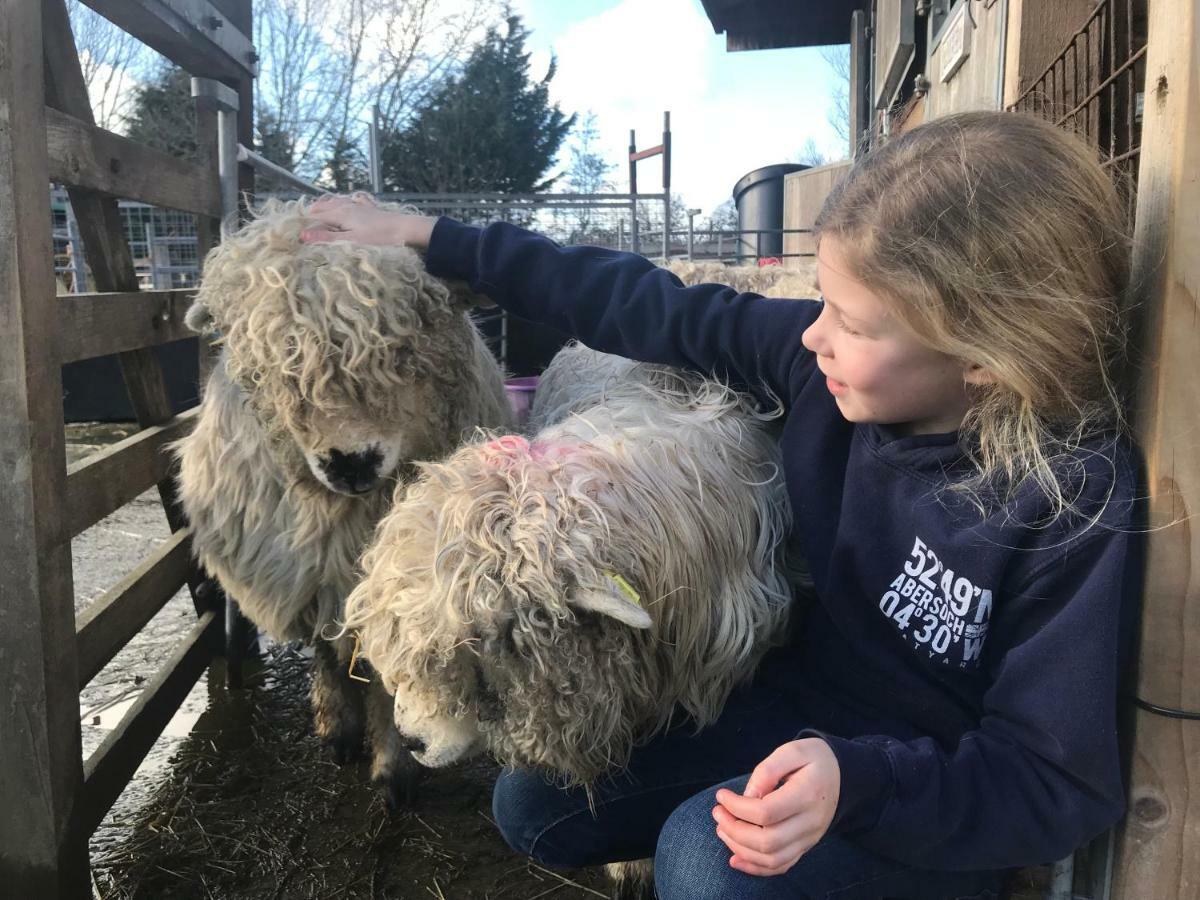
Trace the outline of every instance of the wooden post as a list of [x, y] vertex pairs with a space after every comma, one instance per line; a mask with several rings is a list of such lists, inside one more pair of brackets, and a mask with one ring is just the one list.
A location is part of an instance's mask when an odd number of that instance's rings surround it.
[[[1149, 535], [1137, 693], [1142, 702], [1179, 711], [1200, 711], [1200, 530], [1191, 517], [1200, 511], [1200, 386], [1195, 363], [1200, 356], [1200, 156], [1200, 15], [1194, 0], [1151, 0], [1133, 270], [1144, 306], [1140, 332], [1142, 370], [1135, 423], [1146, 458], [1152, 525], [1162, 527]], [[1133, 734], [1128, 815], [1117, 838], [1114, 896], [1124, 898], [1177, 898], [1200, 896], [1200, 722], [1137, 709]]]
[[60, 364], [55, 341], [56, 315], [44, 108], [41, 7], [26, 0], [0, 0], [0, 348], [0, 570], [0, 893], [15, 897], [89, 897], [87, 847], [69, 828], [71, 809], [82, 784], [71, 557], [66, 522], [65, 458]]

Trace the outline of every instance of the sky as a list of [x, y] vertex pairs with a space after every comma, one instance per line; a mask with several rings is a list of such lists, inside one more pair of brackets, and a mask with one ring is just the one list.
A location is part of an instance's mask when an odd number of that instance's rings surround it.
[[[617, 167], [612, 173], [618, 191], [628, 190], [627, 155], [630, 128], [636, 130], [639, 150], [661, 142], [664, 110], [670, 110], [672, 134], [672, 189], [705, 215], [730, 196], [735, 182], [744, 174], [759, 167], [794, 160], [811, 136], [818, 150], [833, 160], [846, 155], [828, 122], [828, 110], [835, 85], [834, 76], [817, 47], [726, 53], [724, 35], [715, 33], [698, 0], [514, 0], [513, 5], [531, 31], [528, 46], [533, 52], [530, 74], [540, 78], [553, 52], [559, 68], [551, 84], [551, 96], [565, 112], [596, 113], [600, 148]], [[661, 159], [654, 157], [638, 164], [639, 191], [661, 191]]]

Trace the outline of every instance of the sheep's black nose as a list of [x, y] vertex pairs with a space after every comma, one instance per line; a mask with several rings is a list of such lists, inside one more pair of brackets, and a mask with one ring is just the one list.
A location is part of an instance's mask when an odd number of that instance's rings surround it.
[[419, 754], [424, 752], [426, 748], [426, 744], [421, 738], [401, 735], [400, 744], [402, 749], [410, 752]]
[[379, 471], [383, 458], [382, 452], [375, 447], [368, 450], [344, 453], [336, 449], [331, 449], [328, 457], [323, 457], [320, 462], [321, 468], [330, 483], [335, 489], [349, 493], [364, 493], [372, 489], [379, 481]]

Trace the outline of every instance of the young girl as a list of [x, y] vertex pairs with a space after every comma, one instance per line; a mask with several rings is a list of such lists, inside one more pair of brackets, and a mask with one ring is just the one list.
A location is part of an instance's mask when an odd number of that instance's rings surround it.
[[768, 656], [754, 682], [733, 696], [719, 721], [701, 733], [676, 728], [636, 750], [629, 769], [595, 785], [592, 810], [583, 791], [561, 791], [534, 772], [505, 772], [495, 788], [495, 818], [512, 846], [548, 864], [574, 866], [654, 856], [660, 898], [934, 897], [989, 896], [1005, 868], [1056, 860], [1116, 821], [1124, 807], [1114, 708], [1123, 647], [1141, 578], [1135, 457], [1120, 432], [1121, 414], [1112, 376], [1123, 345], [1118, 303], [1129, 278], [1122, 206], [1091, 151], [1051, 125], [1008, 113], [972, 113], [946, 117], [894, 138], [856, 164], [827, 202], [816, 225], [821, 302], [768, 300], [715, 285], [686, 287], [639, 256], [586, 247], [565, 247], [507, 224], [479, 228], [383, 211], [369, 202], [334, 198], [314, 203], [308, 240], [394, 241], [427, 248], [427, 265], [440, 276], [464, 279], [514, 314], [552, 324], [602, 351], [715, 373], [786, 407], [782, 444], [797, 550], [807, 560], [818, 594], [789, 646]]

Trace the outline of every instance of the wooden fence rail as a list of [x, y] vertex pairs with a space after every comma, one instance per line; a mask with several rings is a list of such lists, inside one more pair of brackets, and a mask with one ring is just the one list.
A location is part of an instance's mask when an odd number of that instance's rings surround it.
[[221, 216], [221, 201], [217, 173], [196, 164], [144, 146], [55, 109], [46, 109], [46, 129], [50, 176], [55, 181], [95, 191], [110, 197], [144, 202], [149, 204], [217, 218]]
[[183, 289], [135, 292], [67, 294], [58, 297], [58, 347], [60, 364], [160, 345], [196, 336], [184, 324], [184, 316], [195, 295], [195, 291]]
[[116, 655], [185, 584], [190, 566], [191, 535], [187, 528], [174, 533], [158, 550], [81, 613], [76, 622], [78, 663], [78, 681], [81, 689], [105, 667]]
[[166, 445], [185, 436], [194, 425], [196, 410], [190, 410], [164, 424], [144, 429], [128, 438], [74, 464], [67, 471], [67, 519], [70, 537], [76, 536], [103, 518], [168, 477], [172, 470], [171, 460], [166, 451]]
[[[0, 0], [0, 345], [0, 465], [0, 696], [0, 810], [0, 886], [3, 896], [91, 897], [86, 843], [220, 645], [223, 611], [205, 606], [221, 594], [199, 590], [204, 575], [190, 558], [190, 536], [178, 506], [167, 443], [184, 436], [195, 422], [195, 411], [175, 417], [153, 348], [190, 337], [182, 321], [193, 291], [140, 292], [115, 202], [118, 196], [194, 213], [206, 244], [215, 237], [222, 210], [212, 115], [197, 110], [198, 164], [179, 160], [96, 127], [63, 0]], [[251, 143], [253, 54], [248, 0], [87, 0], [87, 4], [196, 76], [224, 79], [247, 104], [238, 122], [238, 139]], [[184, 584], [191, 589], [199, 620], [86, 764], [81, 753], [78, 693]], [[157, 484], [172, 536], [75, 619], [70, 538]], [[65, 464], [61, 364], [114, 353], [118, 359], [142, 431], [68, 468]], [[47, 185], [52, 179], [66, 183], [97, 293], [55, 298]]]

